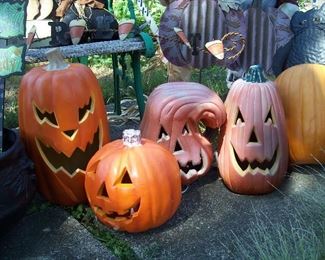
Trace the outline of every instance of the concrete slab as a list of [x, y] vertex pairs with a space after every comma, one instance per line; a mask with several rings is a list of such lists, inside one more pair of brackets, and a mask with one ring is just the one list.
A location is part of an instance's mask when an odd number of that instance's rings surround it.
[[[225, 187], [221, 180], [217, 180], [217, 169], [212, 169], [207, 175], [191, 186], [183, 196], [181, 205], [174, 217], [161, 227], [141, 234], [127, 234], [114, 231], [115, 236], [128, 241], [134, 250], [141, 259], [242, 259], [246, 257], [239, 248], [238, 243], [251, 241], [252, 230], [258, 225], [262, 233], [264, 229], [274, 233], [275, 241], [277, 236], [277, 227], [290, 227], [295, 221], [299, 220], [299, 225], [305, 225], [313, 229], [319, 229], [318, 225], [312, 226], [318, 221], [322, 221], [324, 227], [324, 212], [319, 212], [324, 206], [325, 171], [314, 165], [311, 169], [305, 168], [301, 171], [295, 170], [285, 181], [281, 188], [267, 195], [257, 196], [250, 196], [234, 194]], [[319, 199], [323, 202], [321, 206], [314, 202]], [[307, 195], [316, 200], [308, 202]], [[320, 236], [325, 230], [317, 230]], [[322, 176], [315, 171], [323, 171]], [[258, 255], [251, 254], [256, 260]]]
[[[274, 242], [276, 246], [275, 250], [281, 247], [283, 243], [291, 243], [295, 241], [295, 234], [301, 232], [313, 234], [320, 237], [324, 237], [325, 217], [324, 203], [325, 189], [325, 166], [306, 166], [300, 167], [295, 167], [279, 189], [269, 194], [260, 196], [248, 196], [235, 194], [229, 191], [218, 177], [217, 168], [212, 168], [207, 175], [203, 177], [189, 187], [188, 191], [184, 193], [180, 207], [172, 219], [160, 227], [144, 233], [132, 234], [115, 231], [101, 225], [101, 228], [111, 233], [119, 239], [125, 240], [141, 259], [241, 259], [250, 257], [257, 260], [260, 256], [255, 251], [252, 235], [258, 226], [262, 242], [265, 236], [265, 243]], [[24, 218], [8, 233], [0, 238], [0, 259], [19, 259], [23, 258], [42, 259], [111, 259], [115, 257], [102, 244], [93, 238], [89, 232], [60, 207], [52, 207], [41, 212], [30, 215]], [[137, 124], [129, 121], [126, 125], [111, 128], [111, 139], [121, 138], [122, 130], [126, 128], [138, 128]], [[307, 237], [301, 246], [307, 250], [315, 246], [313, 238]], [[288, 229], [289, 238], [279, 237], [279, 231], [283, 228]], [[301, 255], [296, 255], [295, 251], [290, 251], [289, 256], [293, 259], [301, 259]], [[243, 250], [239, 246], [248, 246], [249, 255], [243, 255]], [[321, 255], [314, 259], [322, 259]]]
[[11, 229], [0, 237], [0, 258], [3, 259], [116, 259], [111, 252], [92, 236], [83, 226], [60, 207], [50, 207], [45, 210], [26, 216]]

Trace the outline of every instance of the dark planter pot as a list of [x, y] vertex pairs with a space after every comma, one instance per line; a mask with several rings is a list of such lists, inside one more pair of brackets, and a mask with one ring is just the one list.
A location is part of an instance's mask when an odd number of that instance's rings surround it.
[[0, 155], [0, 230], [6, 228], [19, 219], [24, 213], [28, 205], [35, 193], [36, 182], [35, 181], [35, 176], [32, 163], [27, 157], [25, 153], [24, 148], [20, 140], [18, 132], [16, 130], [8, 129], [4, 129], [3, 134], [3, 151]]

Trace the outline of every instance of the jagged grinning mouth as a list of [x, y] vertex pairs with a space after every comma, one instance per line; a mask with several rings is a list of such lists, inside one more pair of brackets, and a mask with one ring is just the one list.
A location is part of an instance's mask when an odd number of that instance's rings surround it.
[[87, 147], [86, 147], [85, 151], [80, 150], [82, 149], [77, 148], [70, 157], [65, 156], [62, 152], [57, 152], [53, 149], [47, 146], [39, 140], [35, 138], [38, 149], [44, 161], [51, 170], [56, 173], [60, 171], [65, 172], [68, 176], [72, 177], [79, 172], [84, 172], [88, 163], [90, 159], [94, 154], [102, 145], [102, 137], [100, 127], [98, 127], [97, 131], [94, 135], [92, 143], [88, 143]]
[[[188, 175], [186, 176], [193, 175], [201, 175], [205, 173], [208, 167], [208, 158], [206, 153], [203, 148], [202, 150], [201, 148], [200, 157], [201, 159], [199, 164], [193, 165], [193, 162], [191, 161], [187, 162], [186, 165], [183, 165], [178, 161], [179, 168], [182, 175]], [[176, 156], [179, 154], [185, 152], [181, 150], [182, 151], [173, 152], [174, 156]]]
[[201, 156], [200, 155], [201, 159], [200, 164], [194, 165], [193, 166], [192, 162], [188, 162], [185, 166], [182, 166], [178, 161], [178, 163], [180, 170], [186, 174], [190, 171], [189, 170], [193, 169], [197, 171], [198, 172], [203, 166], [203, 161]]
[[98, 214], [104, 217], [108, 218], [112, 220], [119, 221], [123, 221], [128, 220], [132, 218], [137, 215], [140, 207], [140, 198], [135, 204], [134, 206], [129, 209], [122, 212], [111, 211], [107, 212], [103, 211], [100, 207], [96, 206], [94, 207], [94, 211]]
[[273, 176], [275, 174], [278, 169], [279, 164], [280, 154], [278, 147], [275, 150], [271, 159], [270, 161], [266, 159], [262, 162], [255, 160], [251, 162], [245, 159], [246, 160], [241, 160], [235, 150], [232, 144], [231, 145], [231, 153], [232, 161], [235, 162], [234, 164], [236, 171], [239, 175], [244, 176], [249, 173], [253, 175], [254, 175], [258, 173], [265, 175], [265, 176], [269, 175]]

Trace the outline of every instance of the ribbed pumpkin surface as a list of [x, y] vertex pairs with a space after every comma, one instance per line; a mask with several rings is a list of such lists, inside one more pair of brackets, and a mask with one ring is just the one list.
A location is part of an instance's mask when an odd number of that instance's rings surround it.
[[309, 163], [318, 163], [317, 160], [322, 163], [325, 163], [325, 66], [318, 64], [301, 64], [290, 68], [281, 73], [276, 80], [276, 84], [282, 101], [285, 112], [289, 144], [290, 156], [292, 162], [300, 164]]

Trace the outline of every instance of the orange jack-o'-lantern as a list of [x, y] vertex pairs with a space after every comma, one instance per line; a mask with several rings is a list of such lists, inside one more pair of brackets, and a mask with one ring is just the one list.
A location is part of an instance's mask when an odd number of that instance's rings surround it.
[[[325, 164], [325, 105], [325, 65], [319, 64], [300, 64], [289, 68], [282, 72], [276, 79], [276, 86], [282, 101], [286, 117], [286, 127], [289, 144], [289, 151], [290, 161], [296, 164]], [[323, 8], [325, 12], [325, 4]]]
[[102, 95], [96, 78], [90, 69], [81, 64], [66, 64], [57, 49], [54, 49], [48, 52], [49, 65], [34, 68], [22, 77], [19, 95], [19, 123], [22, 137], [29, 155], [35, 164], [38, 186], [45, 198], [52, 202], [64, 205], [71, 205], [86, 201], [86, 195], [84, 189], [84, 176], [87, 163], [96, 151], [109, 140], [108, 131], [108, 124]]
[[150, 140], [144, 139], [140, 139], [140, 130], [129, 129], [123, 132], [123, 140], [117, 140], [106, 145], [97, 152], [92, 158], [87, 166], [85, 184], [86, 191], [89, 202], [93, 210], [100, 221], [112, 228], [132, 232], [141, 232], [159, 226], [171, 218], [179, 206], [181, 198], [181, 181], [177, 161], [169, 151]]
[[175, 82], [163, 84], [153, 90], [148, 99], [143, 119], [141, 123], [141, 130], [144, 137], [155, 141], [170, 150], [175, 156], [179, 163], [183, 186], [184, 185], [190, 184], [209, 170], [213, 157], [212, 145], [202, 134], [199, 129], [199, 121], [203, 122], [205, 126], [212, 128], [220, 127], [226, 121], [226, 115], [224, 106], [222, 101], [217, 94], [205, 86], [197, 83], [189, 82]]
[[266, 82], [260, 66], [252, 66], [246, 76], [245, 80], [240, 79], [235, 82], [230, 90], [225, 103], [227, 115], [227, 123], [222, 127], [221, 142], [218, 160], [220, 174], [228, 188], [236, 193], [247, 194], [259, 194], [271, 192], [275, 187], [279, 186], [287, 170], [288, 158], [288, 144], [285, 127], [285, 120], [283, 108], [275, 87], [274, 83], [270, 81]]

